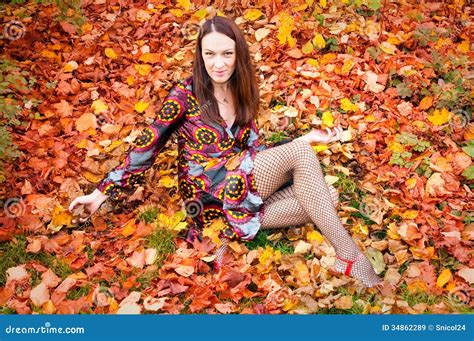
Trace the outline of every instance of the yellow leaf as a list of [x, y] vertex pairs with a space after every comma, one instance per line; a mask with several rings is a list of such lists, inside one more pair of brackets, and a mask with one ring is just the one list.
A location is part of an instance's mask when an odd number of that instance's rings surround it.
[[137, 72], [142, 76], [145, 76], [149, 74], [151, 70], [151, 65], [147, 64], [135, 64], [134, 67]]
[[203, 237], [209, 237], [214, 243], [218, 247], [222, 245], [222, 242], [219, 237], [220, 232], [226, 227], [226, 226], [225, 222], [221, 219], [215, 219], [212, 223], [204, 227], [202, 234]]
[[284, 45], [287, 41], [291, 48], [295, 43], [294, 39], [291, 36], [291, 32], [293, 29], [294, 22], [292, 17], [285, 12], [284, 11], [279, 14], [279, 18], [280, 24], [279, 31], [277, 37], [279, 40], [279, 44]]
[[139, 112], [137, 113], [142, 113], [149, 107], [149, 103], [147, 102], [140, 101], [136, 103], [134, 107], [135, 111]]
[[189, 11], [190, 9], [191, 4], [190, 0], [178, 0], [177, 3], [178, 6], [182, 7], [185, 11]]
[[354, 112], [358, 110], [358, 106], [352, 103], [349, 99], [345, 98], [344, 98], [340, 101], [340, 105], [343, 110], [347, 112], [354, 111]]
[[416, 186], [417, 180], [416, 178], [410, 178], [408, 179], [407, 179], [405, 183], [407, 187], [407, 189], [412, 189]]
[[322, 114], [322, 121], [325, 126], [329, 127], [333, 127], [334, 118], [331, 112], [329, 111], [327, 111]]
[[129, 75], [126, 80], [128, 85], [133, 85], [135, 82], [135, 80], [133, 76], [131, 75]]
[[87, 149], [88, 140], [86, 139], [82, 139], [82, 140], [77, 143], [76, 142], [76, 147], [82, 149]]
[[319, 63], [318, 60], [310, 58], [310, 59], [307, 60], [307, 63], [312, 66], [315, 67], [319, 67]]
[[451, 273], [449, 269], [443, 269], [437, 279], [436, 285], [441, 288], [442, 287], [451, 279]]
[[388, 227], [387, 234], [387, 235], [390, 239], [399, 240], [401, 239], [401, 237], [398, 233], [398, 229], [395, 223], [390, 223]]
[[317, 33], [312, 40], [312, 42], [315, 48], [321, 49], [325, 48], [326, 44], [323, 36], [319, 33]]
[[123, 236], [127, 237], [133, 234], [136, 230], [136, 228], [135, 219], [129, 219], [131, 220], [127, 221], [123, 227], [121, 232]]
[[246, 11], [244, 15], [244, 18], [249, 21], [254, 21], [258, 19], [263, 16], [263, 12], [258, 9], [250, 9]]
[[415, 219], [418, 215], [418, 211], [416, 210], [407, 210], [401, 214], [401, 217], [405, 219]]
[[470, 51], [469, 42], [468, 40], [464, 40], [457, 46], [457, 50], [462, 53], [468, 53]]
[[91, 106], [91, 109], [96, 115], [107, 111], [109, 109], [107, 105], [102, 100], [98, 99], [93, 102]]
[[82, 175], [89, 181], [93, 183], [98, 183], [103, 177], [96, 174], [92, 173], [88, 171], [83, 171]]
[[77, 69], [78, 67], [78, 66], [77, 62], [73, 61], [69, 61], [64, 67], [64, 72], [69, 73]]
[[42, 50], [40, 54], [45, 57], [57, 60], [59, 62], [61, 58], [55, 53], [53, 51], [47, 50]]
[[124, 143], [120, 140], [115, 140], [117, 141], [112, 142], [108, 147], [104, 148], [105, 152], [109, 152], [113, 150], [119, 146], [123, 144]]
[[204, 19], [206, 17], [207, 13], [207, 9], [206, 8], [202, 8], [204, 9], [201, 9], [197, 11], [193, 14], [193, 17], [195, 17], [200, 20]]
[[452, 114], [445, 108], [444, 107], [441, 111], [437, 109], [431, 114], [433, 115], [428, 116], [428, 119], [433, 125], [440, 126], [446, 123], [450, 120]]
[[320, 63], [321, 65], [325, 65], [337, 58], [337, 55], [334, 53], [328, 53], [324, 55], [322, 56], [324, 57], [320, 58]]
[[311, 42], [312, 41], [308, 41], [302, 48], [302, 52], [305, 54], [311, 54], [309, 53], [313, 52], [313, 46]]
[[418, 293], [421, 292], [426, 292], [428, 288], [426, 284], [422, 281], [418, 280], [407, 285], [407, 290], [412, 294]]
[[177, 181], [176, 181], [175, 177], [168, 176], [164, 176], [159, 179], [159, 184], [160, 186], [164, 186], [166, 188], [171, 188], [177, 185]]
[[175, 16], [179, 18], [183, 16], [184, 13], [183, 12], [181, 9], [170, 9], [169, 12], [170, 13]]
[[159, 63], [161, 60], [160, 54], [156, 53], [146, 53], [141, 56], [140, 55], [139, 61], [146, 63], [152, 63], [150, 64]]
[[180, 224], [182, 220], [186, 217], [186, 213], [182, 211], [178, 211], [173, 215], [171, 216], [161, 213], [158, 216], [158, 226], [166, 229], [173, 230], [177, 230], [181, 228]]
[[318, 153], [324, 151], [328, 149], [328, 146], [326, 145], [316, 145], [312, 146], [312, 147], [315, 153]]
[[419, 105], [419, 107], [421, 110], [425, 110], [430, 108], [432, 106], [433, 102], [433, 97], [429, 96], [427, 96], [422, 99]]
[[355, 62], [349, 59], [345, 61], [342, 68], [342, 73], [344, 74], [348, 74], [351, 69], [352, 69], [355, 64]]
[[68, 225], [66, 226], [71, 225], [71, 224], [73, 217], [71, 213], [60, 205], [56, 205], [58, 206], [55, 206], [51, 214], [52, 220], [51, 219], [51, 224], [57, 227], [57, 226]]
[[117, 55], [115, 51], [111, 48], [105, 48], [105, 54], [108, 58], [113, 59], [117, 59]]
[[364, 118], [364, 121], [367, 122], [375, 122], [376, 120], [375, 116], [372, 115], [372, 114], [368, 114], [370, 115], [366, 115]]
[[305, 1], [308, 6], [312, 6], [314, 2], [314, 0], [305, 0]]
[[383, 43], [379, 45], [379, 48], [388, 54], [390, 54], [394, 55], [396, 50], [396, 47], [393, 45], [387, 42], [383, 42]]
[[317, 241], [318, 244], [320, 244], [324, 241], [324, 237], [317, 231], [313, 230], [308, 232], [306, 237], [309, 242]]
[[327, 1], [325, 0], [319, 0], [319, 3], [322, 8], [326, 8], [327, 4]]
[[398, 142], [394, 140], [393, 140], [389, 142], [387, 148], [392, 151], [395, 152], [403, 152], [405, 150], [403, 145]]

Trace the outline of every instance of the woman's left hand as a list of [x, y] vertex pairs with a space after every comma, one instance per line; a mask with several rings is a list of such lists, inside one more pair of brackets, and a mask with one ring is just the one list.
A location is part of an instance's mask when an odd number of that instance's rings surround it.
[[332, 130], [330, 128], [326, 128], [325, 130], [313, 128], [311, 132], [308, 133], [301, 137], [297, 138], [297, 140], [300, 139], [304, 140], [310, 143], [321, 143], [326, 144], [337, 141], [341, 139], [343, 130], [342, 127], [338, 126]]

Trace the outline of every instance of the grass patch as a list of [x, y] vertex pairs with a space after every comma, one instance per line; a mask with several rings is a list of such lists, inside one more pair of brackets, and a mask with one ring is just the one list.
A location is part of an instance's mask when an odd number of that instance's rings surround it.
[[171, 254], [175, 252], [176, 248], [175, 240], [176, 234], [172, 231], [168, 229], [163, 228], [156, 226], [152, 234], [146, 238], [145, 243], [147, 248], [155, 248], [157, 251], [157, 257], [154, 263], [157, 265], [158, 269], [163, 265], [167, 257]]
[[268, 239], [268, 236], [274, 233], [276, 231], [273, 229], [271, 230], [260, 230], [257, 234], [254, 239], [250, 241], [245, 243], [247, 247], [251, 250], [258, 249], [259, 246], [265, 249], [267, 245], [272, 247], [273, 249], [278, 250], [283, 254], [294, 254], [294, 248], [291, 242], [285, 238], [280, 239], [277, 241], [272, 241]]
[[66, 298], [70, 300], [76, 300], [80, 298], [89, 294], [91, 289], [92, 288], [90, 284], [87, 284], [81, 287], [74, 287], [67, 292]]
[[[63, 279], [75, 272], [67, 264], [59, 260], [56, 255], [47, 254], [46, 252], [30, 253], [26, 251], [27, 244], [26, 235], [18, 235], [11, 241], [7, 243], [0, 243], [0, 286], [4, 286], [6, 282], [6, 271], [10, 268], [33, 261], [35, 261], [49, 268], [58, 276]], [[32, 284], [39, 283], [40, 279], [40, 274], [35, 271], [32, 274]]]
[[439, 303], [443, 301], [443, 297], [427, 294], [426, 292], [422, 292], [412, 293], [407, 289], [407, 286], [404, 282], [400, 287], [400, 297], [409, 304], [410, 308], [411, 307], [419, 303], [423, 303], [431, 306], [431, 305]]

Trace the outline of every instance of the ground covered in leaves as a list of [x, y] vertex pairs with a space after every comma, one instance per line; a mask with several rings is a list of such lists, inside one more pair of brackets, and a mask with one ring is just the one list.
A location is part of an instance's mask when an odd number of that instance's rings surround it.
[[[9, 25], [1, 42], [1, 133], [6, 143], [1, 171], [3, 211], [0, 220], [0, 313], [219, 313], [285, 313], [292, 314], [325, 313], [472, 313], [473, 253], [474, 228], [472, 210], [474, 131], [472, 123], [472, 9], [461, 0], [441, 2], [340, 0], [261, 1], [216, 1], [211, 5], [202, 1], [144, 1], [136, 3], [92, 0], [64, 13], [54, 6], [32, 3], [2, 6], [2, 26]], [[188, 221], [177, 192], [176, 145], [173, 137], [147, 174], [146, 181], [133, 189], [122, 203], [106, 202], [87, 224], [73, 225], [67, 206], [77, 196], [90, 193], [107, 172], [119, 163], [143, 127], [150, 122], [173, 81], [190, 75], [197, 24], [215, 14], [231, 16], [246, 34], [258, 75], [262, 106], [258, 119], [263, 140], [269, 143], [301, 135], [311, 128], [341, 125], [345, 130], [343, 140], [329, 145], [314, 146], [328, 181], [341, 193], [338, 211], [341, 219], [381, 276], [398, 287], [393, 296], [385, 297], [363, 287], [357, 280], [328, 272], [336, 254], [314, 225], [260, 232], [252, 242], [232, 243], [220, 275], [213, 274], [209, 265], [215, 248], [211, 235], [191, 246], [182, 239]]]

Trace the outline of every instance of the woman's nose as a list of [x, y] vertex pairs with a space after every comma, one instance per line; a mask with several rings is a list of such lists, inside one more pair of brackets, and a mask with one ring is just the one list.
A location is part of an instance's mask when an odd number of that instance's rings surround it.
[[216, 68], [220, 68], [220, 67], [224, 66], [224, 61], [219, 57], [218, 56], [214, 64], [214, 65]]

